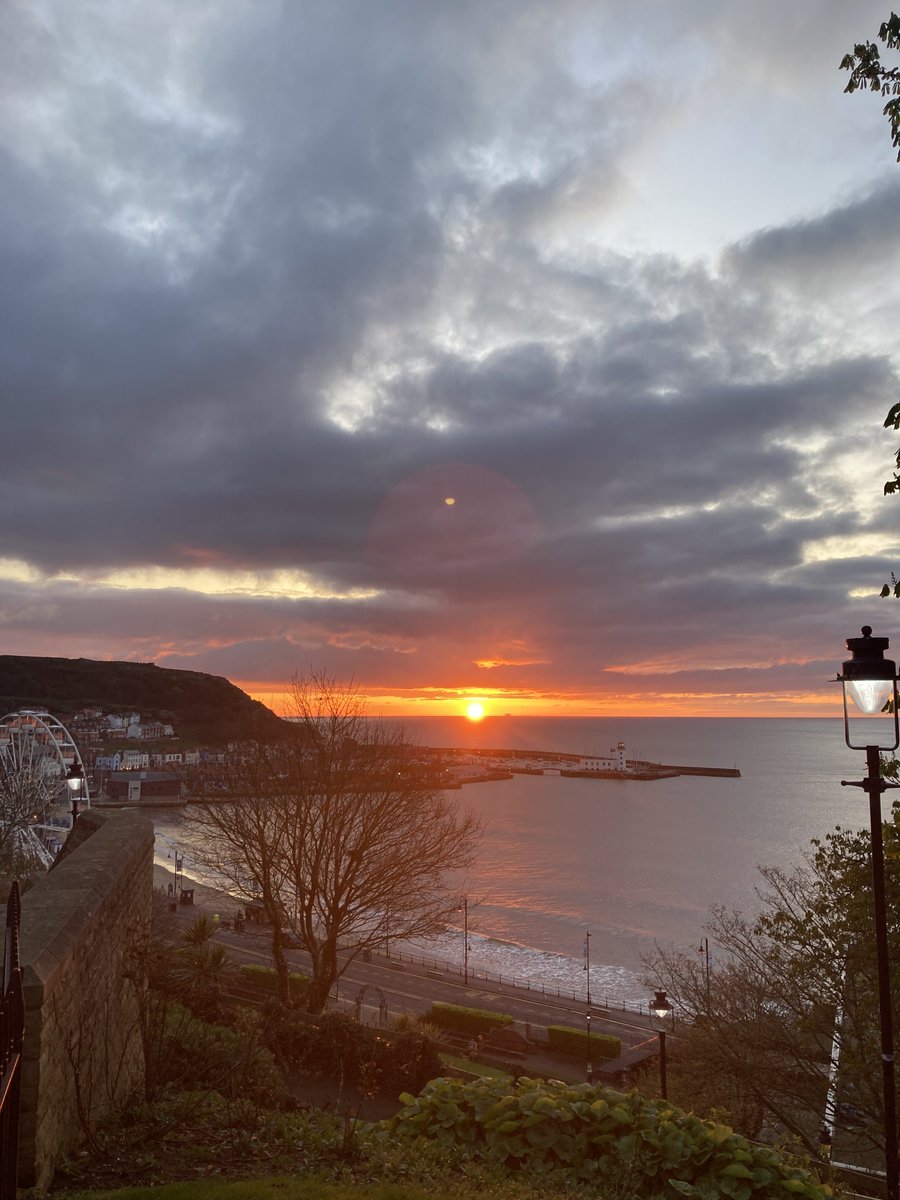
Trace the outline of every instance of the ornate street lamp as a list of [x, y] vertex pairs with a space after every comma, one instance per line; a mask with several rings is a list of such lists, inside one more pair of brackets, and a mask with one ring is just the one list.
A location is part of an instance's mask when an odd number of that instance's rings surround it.
[[657, 1031], [660, 1049], [659, 1059], [660, 1067], [660, 1092], [662, 1100], [667, 1100], [666, 1041], [666, 1034], [671, 1024], [672, 1008], [664, 990], [658, 990], [649, 1006], [652, 1027]]
[[78, 816], [78, 804], [80, 792], [84, 779], [84, 772], [80, 762], [73, 762], [69, 767], [66, 776], [66, 782], [71, 792], [72, 808], [71, 806], [72, 823], [73, 827]]
[[[861, 787], [869, 796], [876, 954], [881, 1038], [885, 1155], [887, 1200], [900, 1200], [900, 1173], [898, 1169], [898, 1145], [890, 977], [888, 950], [881, 798], [882, 792], [899, 785], [886, 782], [881, 773], [881, 750], [894, 751], [900, 746], [900, 714], [898, 708], [897, 673], [895, 663], [883, 656], [889, 645], [888, 638], [872, 638], [871, 626], [863, 626], [862, 637], [846, 639], [851, 658], [843, 664], [843, 673], [836, 678], [842, 683], [845, 738], [848, 747], [867, 751], [867, 777], [860, 781], [841, 781], [842, 785]], [[851, 724], [848, 696], [862, 715]], [[890, 721], [882, 715], [887, 706], [891, 711]], [[862, 733], [862, 742], [854, 740]]]

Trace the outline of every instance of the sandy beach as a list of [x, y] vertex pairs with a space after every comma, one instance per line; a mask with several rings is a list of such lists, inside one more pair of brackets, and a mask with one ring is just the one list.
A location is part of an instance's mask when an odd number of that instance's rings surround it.
[[[180, 877], [180, 888], [194, 891], [194, 906], [213, 916], [217, 914], [221, 917], [231, 920], [238, 911], [243, 909], [244, 903], [215, 888], [200, 883], [181, 872]], [[175, 899], [175, 874], [171, 869], [159, 864], [154, 864], [154, 872], [153, 883], [154, 891], [168, 898]]]

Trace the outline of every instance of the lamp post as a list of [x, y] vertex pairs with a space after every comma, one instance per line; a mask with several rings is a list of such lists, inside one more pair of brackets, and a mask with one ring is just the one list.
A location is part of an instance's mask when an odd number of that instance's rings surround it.
[[462, 911], [464, 915], [464, 985], [468, 986], [468, 963], [469, 949], [468, 926], [468, 896], [466, 893], [462, 898], [461, 903], [452, 911]]
[[[867, 777], [860, 781], [841, 781], [842, 786], [860, 786], [869, 796], [875, 935], [882, 1063], [883, 1106], [887, 1200], [900, 1200], [893, 1038], [881, 804], [881, 793], [898, 785], [885, 782], [881, 772], [881, 750], [894, 751], [900, 746], [900, 715], [898, 711], [897, 673], [895, 663], [883, 656], [889, 645], [888, 638], [872, 638], [871, 626], [863, 626], [862, 637], [847, 639], [846, 645], [852, 657], [843, 664], [843, 673], [836, 678], [842, 683], [845, 741], [849, 748], [866, 750]], [[851, 728], [848, 695], [862, 715]], [[880, 716], [888, 704], [892, 709], [890, 722]], [[855, 741], [861, 726], [864, 733], [863, 743]]]
[[590, 964], [590, 941], [591, 933], [587, 930], [584, 945], [584, 970], [586, 974], [586, 1030], [588, 1039], [587, 1046], [587, 1059], [586, 1080], [589, 1085], [593, 1082], [591, 1032], [591, 987]]
[[80, 791], [84, 778], [84, 772], [80, 762], [75, 761], [69, 767], [66, 776], [66, 781], [71, 793], [71, 800], [72, 804], [71, 808], [72, 824], [73, 828], [78, 816], [78, 806]]
[[469, 937], [468, 928], [468, 895], [463, 897], [464, 925], [464, 985], [468, 986]]
[[650, 1004], [651, 1024], [658, 1034], [660, 1051], [659, 1055], [660, 1069], [660, 1092], [662, 1100], [667, 1100], [666, 1041], [666, 1036], [672, 1012], [672, 1008], [664, 990], [658, 990]]
[[[174, 895], [177, 900], [180, 891], [179, 876], [181, 872], [181, 885], [183, 888], [183, 854], [179, 855], [177, 848], [174, 851]], [[173, 858], [173, 853], [171, 850], [166, 857]]]
[[709, 945], [709, 940], [707, 936], [703, 936], [698, 951], [703, 961], [705, 985], [705, 993], [707, 1014], [710, 1006], [710, 971], [711, 959]]

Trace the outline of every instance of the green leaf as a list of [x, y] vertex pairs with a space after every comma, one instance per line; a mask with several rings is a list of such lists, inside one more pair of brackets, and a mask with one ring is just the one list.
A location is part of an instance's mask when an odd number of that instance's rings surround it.
[[619, 1104], [614, 1106], [610, 1111], [610, 1115], [621, 1125], [630, 1126], [634, 1123], [632, 1115], [623, 1105]]
[[735, 1178], [752, 1179], [752, 1173], [743, 1162], [733, 1162], [720, 1171], [721, 1175], [727, 1176]]

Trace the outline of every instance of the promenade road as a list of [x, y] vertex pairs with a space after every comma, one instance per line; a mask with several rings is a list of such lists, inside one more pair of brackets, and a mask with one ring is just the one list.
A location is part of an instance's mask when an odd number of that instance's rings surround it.
[[[510, 982], [472, 978], [467, 986], [456, 968], [436, 969], [440, 964], [428, 965], [372, 952], [366, 959], [359, 955], [347, 968], [332, 993], [331, 1006], [354, 1012], [361, 1001], [361, 1020], [377, 1025], [383, 997], [389, 1020], [402, 1013], [424, 1015], [435, 1000], [507, 1013], [516, 1020], [519, 1031], [544, 1043], [547, 1025], [560, 1025], [586, 1030], [587, 1002], [548, 994]], [[655, 1054], [657, 1040], [646, 1015], [614, 1006], [591, 1003], [591, 1032], [613, 1034], [621, 1039], [624, 1061], [608, 1065], [620, 1069]], [[215, 936], [238, 961], [270, 966], [272, 962], [268, 929], [249, 924], [239, 933], [224, 923]], [[528, 1067], [573, 1081], [585, 1078], [585, 1070], [571, 1058], [541, 1053], [539, 1063], [529, 1055]], [[168, 916], [174, 936], [201, 912], [213, 915], [224, 907], [203, 888], [198, 905], [180, 905]], [[289, 950], [286, 955], [292, 968], [302, 973], [309, 972], [309, 959], [303, 950]], [[599, 1063], [594, 1076], [600, 1078]]]

